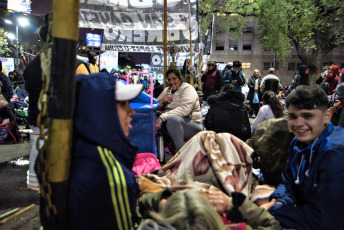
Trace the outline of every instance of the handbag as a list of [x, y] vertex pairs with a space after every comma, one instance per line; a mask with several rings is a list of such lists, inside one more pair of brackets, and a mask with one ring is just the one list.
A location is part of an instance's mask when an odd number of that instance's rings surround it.
[[259, 102], [258, 92], [254, 92], [254, 97], [252, 102], [254, 103], [252, 104], [258, 104]]
[[6, 108], [7, 108], [8, 104], [8, 102], [2, 94], [0, 94], [0, 111]]

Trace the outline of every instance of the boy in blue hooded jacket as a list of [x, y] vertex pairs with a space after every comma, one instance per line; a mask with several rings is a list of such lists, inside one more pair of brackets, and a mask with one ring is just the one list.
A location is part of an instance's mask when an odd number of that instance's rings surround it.
[[282, 182], [270, 197], [271, 201], [264, 205], [275, 218], [280, 221], [281, 225], [286, 228], [297, 229], [340, 229], [344, 227], [344, 147], [343, 137], [344, 135], [344, 129], [340, 127], [335, 127], [330, 121], [332, 116], [332, 112], [328, 107], [328, 100], [327, 96], [323, 90], [317, 87], [305, 86], [299, 86], [288, 96], [286, 104], [288, 111], [288, 127], [294, 133], [295, 137], [291, 143], [289, 149], [288, 159]]

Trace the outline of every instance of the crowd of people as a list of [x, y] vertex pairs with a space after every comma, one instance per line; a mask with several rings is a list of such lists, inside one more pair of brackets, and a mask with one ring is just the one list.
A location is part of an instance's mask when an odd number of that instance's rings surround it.
[[[146, 77], [135, 84], [125, 84], [117, 78], [126, 80], [126, 73], [100, 71], [95, 62], [95, 53], [89, 52], [89, 63], [78, 62], [76, 67], [77, 97], [68, 200], [69, 224], [71, 229], [187, 229], [283, 229], [340, 229], [344, 227], [343, 165], [344, 159], [343, 149], [344, 121], [342, 106], [344, 93], [344, 69], [340, 70], [337, 65], [331, 65], [317, 81], [318, 86], [311, 85], [308, 66], [301, 65], [298, 73], [289, 86], [282, 86], [274, 68], [270, 68], [267, 76], [262, 77], [258, 69], [246, 80], [241, 68], [241, 62], [236, 60], [221, 73], [215, 62], [209, 61], [201, 77], [202, 89], [198, 88], [195, 75], [190, 69], [190, 60], [186, 60], [181, 70], [172, 67], [166, 72], [167, 88], [155, 84], [153, 93], [159, 103], [155, 129], [164, 136], [164, 141], [174, 144], [176, 155], [163, 167], [167, 173], [162, 176], [162, 170], [138, 177], [132, 173], [137, 149], [128, 138], [134, 112], [129, 103], [143, 91], [148, 91], [150, 83]], [[1, 92], [5, 99], [10, 102], [15, 89], [27, 90], [29, 94], [29, 123], [34, 131], [33, 136], [37, 135], [38, 98], [41, 86], [40, 55], [25, 70], [24, 77], [15, 71], [8, 73], [8, 77], [0, 71]], [[251, 178], [251, 169], [255, 164], [262, 165], [262, 175], [256, 177], [257, 183], [268, 184], [263, 193], [253, 197], [255, 184]], [[12, 105], [8, 103], [8, 107], [1, 110], [0, 116], [15, 120]], [[176, 172], [184, 170], [185, 160], [192, 164], [192, 170], [180, 178]], [[232, 164], [224, 154], [226, 148], [230, 150], [225, 153], [230, 154], [241, 164]], [[278, 173], [278, 178], [270, 184], [269, 175]], [[247, 96], [241, 92], [246, 82], [249, 90]], [[98, 100], [92, 96], [97, 95], [101, 98], [110, 98], [113, 100]], [[37, 153], [30, 155], [30, 161], [35, 161]], [[239, 173], [244, 167], [247, 173], [243, 176]], [[267, 160], [270, 153], [273, 160], [277, 158], [276, 162]], [[279, 169], [274, 169], [274, 164], [278, 161]], [[264, 148], [267, 155], [259, 155]], [[282, 131], [272, 136], [274, 130]], [[190, 153], [196, 148], [195, 157]], [[209, 169], [214, 173], [208, 178]], [[168, 179], [169, 185], [161, 184]], [[251, 125], [249, 119], [255, 117]]]

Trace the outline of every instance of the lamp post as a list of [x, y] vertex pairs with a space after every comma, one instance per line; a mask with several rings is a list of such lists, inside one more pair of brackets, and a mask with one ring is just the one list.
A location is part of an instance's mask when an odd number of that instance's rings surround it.
[[[26, 26], [30, 24], [29, 23], [28, 20], [24, 17], [19, 17], [18, 19], [17, 17], [17, 22], [15, 23], [16, 29], [16, 49], [15, 66], [15, 70], [19, 72], [19, 30], [18, 25], [22, 26]], [[12, 24], [14, 23], [10, 20], [6, 19], [5, 22], [8, 24]]]

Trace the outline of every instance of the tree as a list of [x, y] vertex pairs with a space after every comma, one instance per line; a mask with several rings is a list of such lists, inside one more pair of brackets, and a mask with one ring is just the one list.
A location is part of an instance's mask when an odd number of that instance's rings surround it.
[[0, 56], [4, 57], [9, 55], [11, 51], [8, 46], [8, 41], [6, 37], [7, 32], [2, 28], [0, 28]]
[[[263, 48], [275, 51], [279, 59], [283, 61], [286, 57], [290, 55], [294, 44], [297, 54], [303, 63], [309, 65], [311, 70], [310, 75], [313, 83], [315, 77], [319, 75], [322, 69], [323, 59], [329, 52], [336, 48], [344, 46], [344, 21], [343, 16], [344, 10], [344, 6], [340, 0], [230, 0], [215, 11], [217, 16], [227, 25], [234, 21], [234, 25], [240, 33], [244, 28], [245, 19], [253, 16], [258, 19], [260, 32], [259, 38]], [[207, 4], [199, 4], [200, 14], [209, 15], [214, 8], [208, 8]], [[211, 2], [213, 5], [221, 2], [212, 0], [204, 0], [204, 2]], [[228, 27], [233, 29], [233, 24]]]

